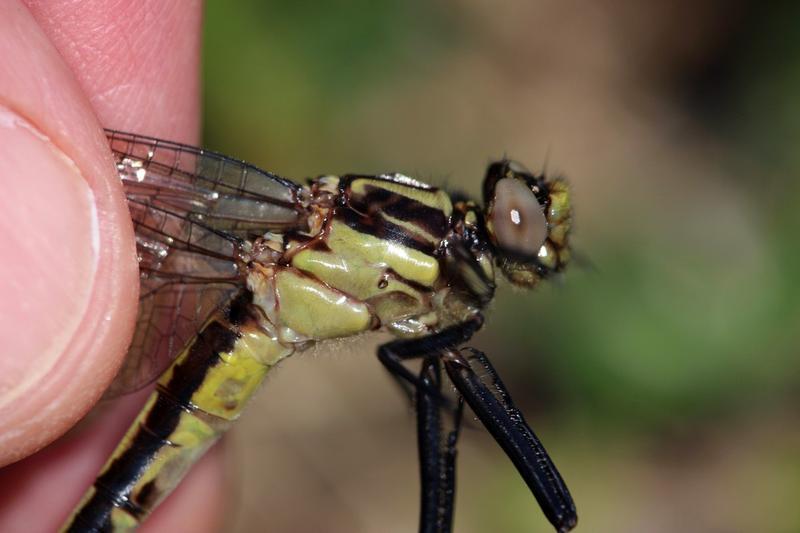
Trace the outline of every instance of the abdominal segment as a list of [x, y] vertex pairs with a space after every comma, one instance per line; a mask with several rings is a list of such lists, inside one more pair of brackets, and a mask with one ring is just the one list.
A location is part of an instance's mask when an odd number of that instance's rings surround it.
[[176, 486], [193, 465], [228, 428], [239, 415], [272, 366], [294, 351], [266, 334], [258, 325], [249, 302], [249, 293], [245, 292], [231, 302], [229, 306], [214, 314], [161, 378], [139, 414], [66, 525], [64, 531], [119, 532], [133, 530]]

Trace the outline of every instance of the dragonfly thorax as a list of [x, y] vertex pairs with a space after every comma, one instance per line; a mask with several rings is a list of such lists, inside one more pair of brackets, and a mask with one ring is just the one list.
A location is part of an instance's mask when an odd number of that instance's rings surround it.
[[264, 254], [265, 260], [248, 271], [248, 286], [254, 295], [253, 303], [261, 308], [268, 322], [267, 327], [283, 342], [294, 344], [353, 335], [365, 331], [384, 328], [402, 337], [426, 335], [465, 320], [478, 313], [491, 297], [494, 289], [492, 256], [484, 239], [479, 239], [479, 215], [473, 204], [458, 203], [455, 209], [449, 195], [443, 191], [399, 175], [373, 176], [349, 175], [337, 178], [329, 176], [313, 181], [309, 187], [312, 197], [308, 230], [269, 234], [260, 240], [266, 243], [280, 243], [280, 257]]
[[325, 176], [312, 181], [306, 190], [310, 198], [306, 227], [282, 233], [272, 232], [254, 242], [258, 267], [249, 269], [248, 284], [269, 322], [268, 326], [282, 341], [294, 345], [384, 328], [400, 336], [421, 336], [464, 321], [478, 313], [493, 298], [495, 287], [495, 263], [513, 283], [529, 287], [550, 273], [561, 269], [568, 258], [569, 202], [563, 182], [533, 176], [509, 161], [490, 165], [484, 187], [488, 199], [485, 211], [469, 200], [456, 201], [439, 189], [398, 174], [378, 176]]

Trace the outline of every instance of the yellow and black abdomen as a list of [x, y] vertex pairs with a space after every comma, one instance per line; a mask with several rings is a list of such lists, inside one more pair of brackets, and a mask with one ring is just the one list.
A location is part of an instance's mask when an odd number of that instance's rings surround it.
[[146, 404], [85, 496], [64, 531], [116, 532], [133, 530], [173, 489], [188, 471], [238, 416], [272, 365], [293, 352], [265, 334], [259, 326], [253, 313], [248, 292], [243, 292], [221, 311], [214, 314], [161, 378]]

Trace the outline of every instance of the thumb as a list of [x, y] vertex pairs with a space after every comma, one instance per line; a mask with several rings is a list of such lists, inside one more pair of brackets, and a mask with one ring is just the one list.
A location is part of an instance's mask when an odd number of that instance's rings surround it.
[[133, 253], [133, 238], [124, 198], [100, 127], [71, 73], [23, 5], [13, 0], [0, 3], [0, 232], [0, 364], [0, 466], [26, 456], [57, 438], [90, 408], [115, 373], [130, 337], [136, 306], [136, 265]]

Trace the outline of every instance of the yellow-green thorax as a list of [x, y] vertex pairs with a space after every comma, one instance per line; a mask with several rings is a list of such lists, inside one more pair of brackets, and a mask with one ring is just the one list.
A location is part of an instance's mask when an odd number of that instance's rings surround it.
[[444, 258], [447, 251], [442, 245], [454, 236], [454, 218], [464, 218], [455, 212], [450, 196], [443, 191], [403, 177], [373, 177], [345, 176], [341, 178], [326, 177], [324, 183], [329, 190], [335, 190], [335, 201], [316, 205], [316, 228], [308, 233], [288, 233], [280, 237], [283, 247], [280, 259], [251, 268], [248, 284], [254, 294], [254, 302], [262, 308], [276, 335], [285, 342], [294, 344], [356, 334], [365, 331], [383, 328], [403, 336], [418, 336], [462, 320], [478, 310], [464, 299], [464, 293], [453, 290], [455, 277]]

